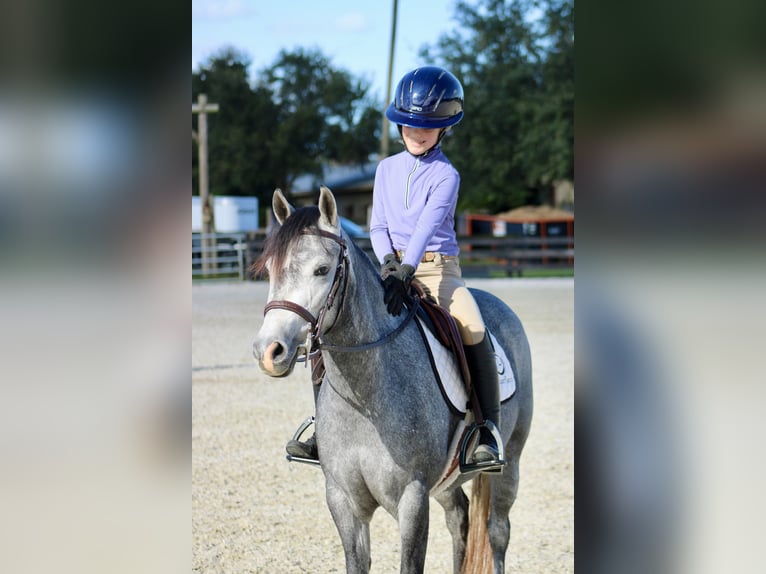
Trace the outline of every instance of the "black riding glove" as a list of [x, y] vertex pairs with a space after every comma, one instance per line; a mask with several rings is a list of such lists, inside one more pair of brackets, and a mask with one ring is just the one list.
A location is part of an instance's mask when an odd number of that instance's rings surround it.
[[385, 256], [382, 264], [380, 270], [381, 278], [386, 279], [390, 274], [395, 272], [399, 270], [400, 264], [395, 254], [390, 253]]
[[384, 297], [388, 312], [392, 315], [397, 316], [401, 313], [404, 301], [408, 298], [408, 291], [415, 272], [414, 267], [408, 264], [401, 264], [399, 268], [387, 275], [383, 281], [383, 285], [385, 290]]

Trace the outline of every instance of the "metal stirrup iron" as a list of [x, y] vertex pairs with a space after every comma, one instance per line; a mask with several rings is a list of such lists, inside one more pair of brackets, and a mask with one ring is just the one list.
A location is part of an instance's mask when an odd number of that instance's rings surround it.
[[[499, 431], [492, 421], [486, 420], [481, 424], [474, 422], [471, 424], [463, 440], [460, 448], [459, 463], [461, 474], [478, 472], [501, 473], [507, 462], [504, 457], [502, 445], [502, 440]], [[486, 428], [492, 435], [498, 448], [498, 461], [467, 462], [468, 447], [471, 443], [471, 440], [476, 433], [481, 431], [482, 427]]]
[[[295, 432], [292, 440], [299, 441], [301, 436], [308, 428], [314, 424], [315, 420], [315, 416], [310, 416], [303, 421], [303, 422]], [[319, 467], [321, 466], [320, 462], [314, 459], [296, 456], [287, 453], [286, 458], [289, 462], [296, 462], [308, 464]]]

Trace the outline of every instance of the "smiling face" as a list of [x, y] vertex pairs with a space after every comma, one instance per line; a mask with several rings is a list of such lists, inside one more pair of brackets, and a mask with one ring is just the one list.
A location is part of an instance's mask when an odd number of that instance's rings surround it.
[[414, 155], [420, 155], [426, 152], [436, 145], [441, 128], [415, 128], [406, 126], [402, 126], [402, 136], [407, 150]]

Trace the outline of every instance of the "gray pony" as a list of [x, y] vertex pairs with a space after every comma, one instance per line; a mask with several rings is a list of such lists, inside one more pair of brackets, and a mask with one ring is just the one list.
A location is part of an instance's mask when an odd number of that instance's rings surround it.
[[[368, 573], [371, 565], [369, 524], [375, 510], [381, 506], [398, 521], [401, 539], [401, 573], [423, 573], [428, 535], [430, 497], [442, 505], [453, 542], [453, 572], [503, 572], [510, 535], [509, 513], [517, 494], [520, 456], [528, 435], [533, 411], [531, 362], [528, 341], [518, 316], [500, 300], [487, 292], [471, 289], [487, 325], [507, 355], [516, 378], [516, 393], [501, 405], [500, 430], [507, 463], [501, 474], [475, 473], [459, 476], [449, 487], [434, 494], [433, 490], [450, 461], [450, 443], [462, 420], [444, 401], [415, 320], [389, 315], [383, 302], [383, 289], [377, 267], [341, 230], [335, 199], [329, 189], [321, 187], [318, 206], [294, 209], [278, 189], [271, 204], [280, 227], [272, 234], [256, 268], [268, 271], [270, 284], [265, 318], [253, 344], [254, 355], [263, 371], [273, 377], [289, 376], [296, 362], [321, 349], [326, 373], [317, 398], [315, 431], [322, 471], [326, 481], [326, 499], [344, 547], [347, 574]], [[473, 479], [470, 505], [461, 485]]]

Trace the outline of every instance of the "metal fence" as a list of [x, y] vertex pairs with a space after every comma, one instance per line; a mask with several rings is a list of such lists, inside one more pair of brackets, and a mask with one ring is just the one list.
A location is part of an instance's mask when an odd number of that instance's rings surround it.
[[192, 276], [200, 278], [224, 277], [229, 278], [237, 277], [242, 281], [245, 277], [245, 253], [247, 249], [246, 235], [242, 233], [192, 233]]
[[524, 271], [539, 270], [574, 269], [574, 236], [559, 236], [557, 237], [532, 237], [486, 238], [465, 237], [460, 239], [460, 257], [463, 274], [467, 276], [482, 276], [496, 274], [504, 274], [508, 276], [522, 275]]

